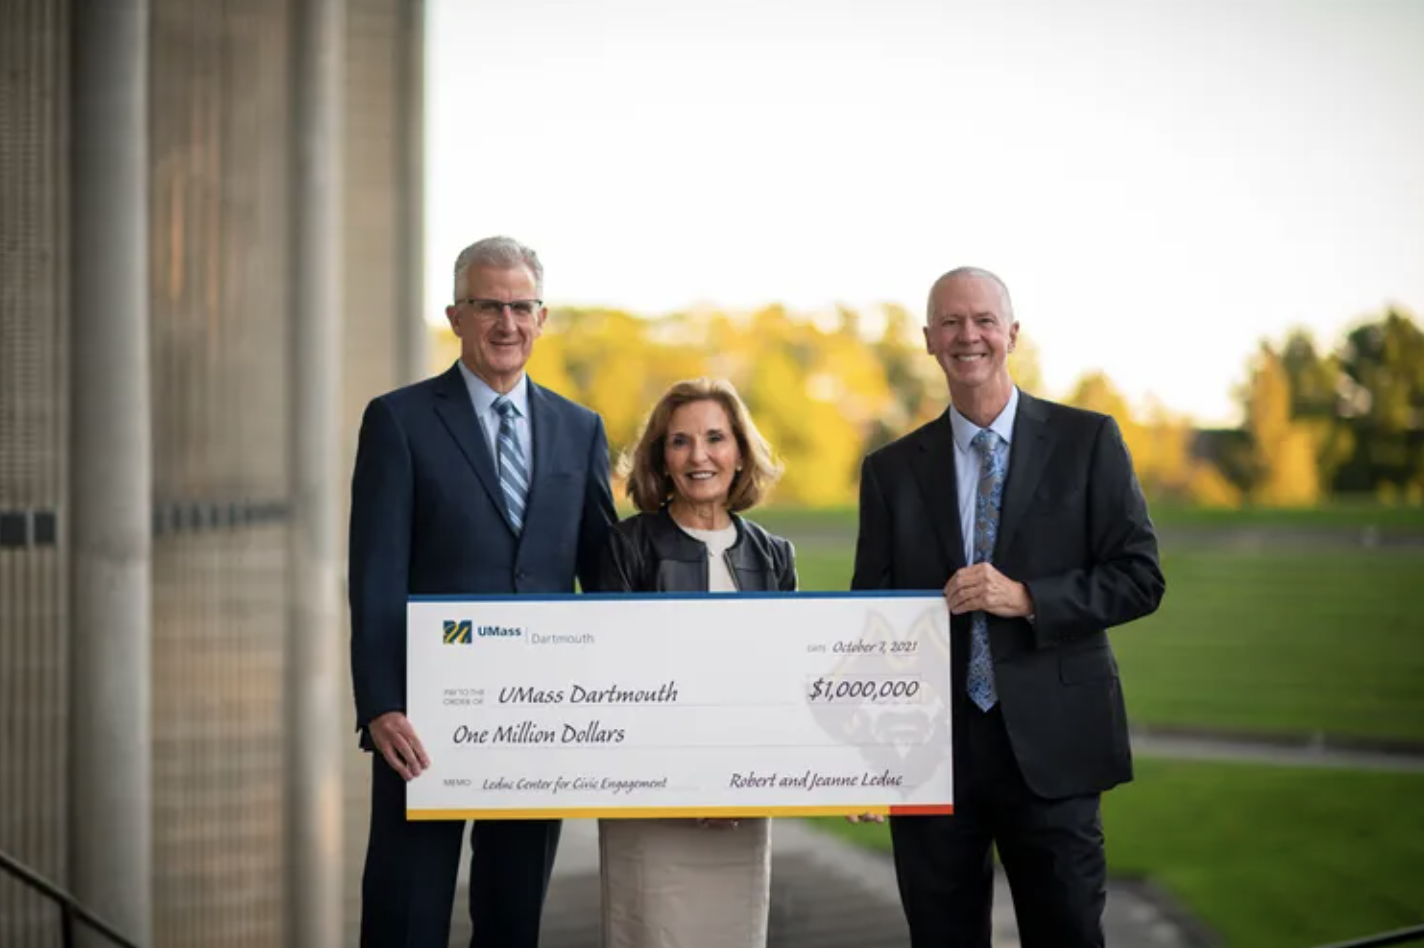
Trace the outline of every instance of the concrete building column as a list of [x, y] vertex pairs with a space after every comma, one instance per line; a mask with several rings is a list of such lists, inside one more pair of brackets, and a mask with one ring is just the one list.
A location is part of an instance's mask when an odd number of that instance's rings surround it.
[[340, 579], [338, 522], [344, 490], [340, 478], [340, 318], [342, 303], [342, 246], [341, 219], [345, 37], [344, 0], [298, 0], [295, 70], [294, 140], [296, 144], [291, 383], [293, 406], [290, 448], [292, 509], [285, 721], [288, 943], [295, 948], [337, 948], [343, 939], [342, 751], [351, 749], [352, 736], [340, 727], [349, 700], [340, 660]]
[[408, 384], [429, 376], [429, 331], [426, 314], [424, 256], [425, 68], [425, 0], [404, 0], [400, 5], [397, 111], [404, 121], [398, 140], [401, 151], [398, 157], [401, 219], [398, 245], [402, 256], [397, 262], [398, 361], [397, 376], [398, 384]]
[[[149, 232], [148, 89], [149, 3], [145, 0], [74, 0], [71, 7], [71, 196], [70, 464], [67, 527], [70, 550], [69, 621], [69, 887], [92, 910], [137, 943], [152, 944], [152, 820], [151, 625], [152, 475], [148, 261]], [[82, 945], [107, 944], [80, 926]]]

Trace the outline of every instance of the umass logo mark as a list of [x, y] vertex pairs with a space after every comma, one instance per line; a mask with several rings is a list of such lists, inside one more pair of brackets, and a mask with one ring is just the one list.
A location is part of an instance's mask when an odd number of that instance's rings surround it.
[[473, 639], [472, 620], [466, 619], [462, 620], [443, 620], [443, 639], [445, 644], [451, 644], [470, 645]]

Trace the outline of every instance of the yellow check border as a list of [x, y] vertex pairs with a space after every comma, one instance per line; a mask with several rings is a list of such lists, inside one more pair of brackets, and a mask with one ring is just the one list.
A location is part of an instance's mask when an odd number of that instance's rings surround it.
[[407, 821], [579, 819], [589, 818], [612, 819], [687, 818], [738, 819], [764, 817], [820, 817], [871, 814], [888, 815], [948, 815], [953, 813], [953, 806], [882, 806], [858, 806], [722, 807], [626, 807], [499, 809], [434, 809], [406, 810]]

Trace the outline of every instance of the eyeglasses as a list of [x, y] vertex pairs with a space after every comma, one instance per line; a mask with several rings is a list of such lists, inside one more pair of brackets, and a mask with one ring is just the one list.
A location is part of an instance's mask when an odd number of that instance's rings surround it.
[[477, 298], [462, 298], [456, 302], [468, 305], [481, 317], [492, 320], [498, 319], [507, 307], [516, 319], [531, 319], [543, 305], [543, 301], [538, 299], [516, 300], [507, 302], [498, 300]]

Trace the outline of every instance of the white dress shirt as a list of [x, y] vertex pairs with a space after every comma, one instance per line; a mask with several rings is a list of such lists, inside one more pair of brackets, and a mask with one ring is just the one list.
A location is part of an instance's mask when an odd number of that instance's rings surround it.
[[[494, 407], [494, 400], [500, 396], [490, 386], [471, 371], [461, 360], [458, 364], [476, 415], [498, 472], [498, 435], [502, 417]], [[520, 379], [506, 396], [516, 409], [515, 432], [532, 487], [533, 471], [532, 434], [528, 401], [528, 387], [527, 374], [521, 374]]]

